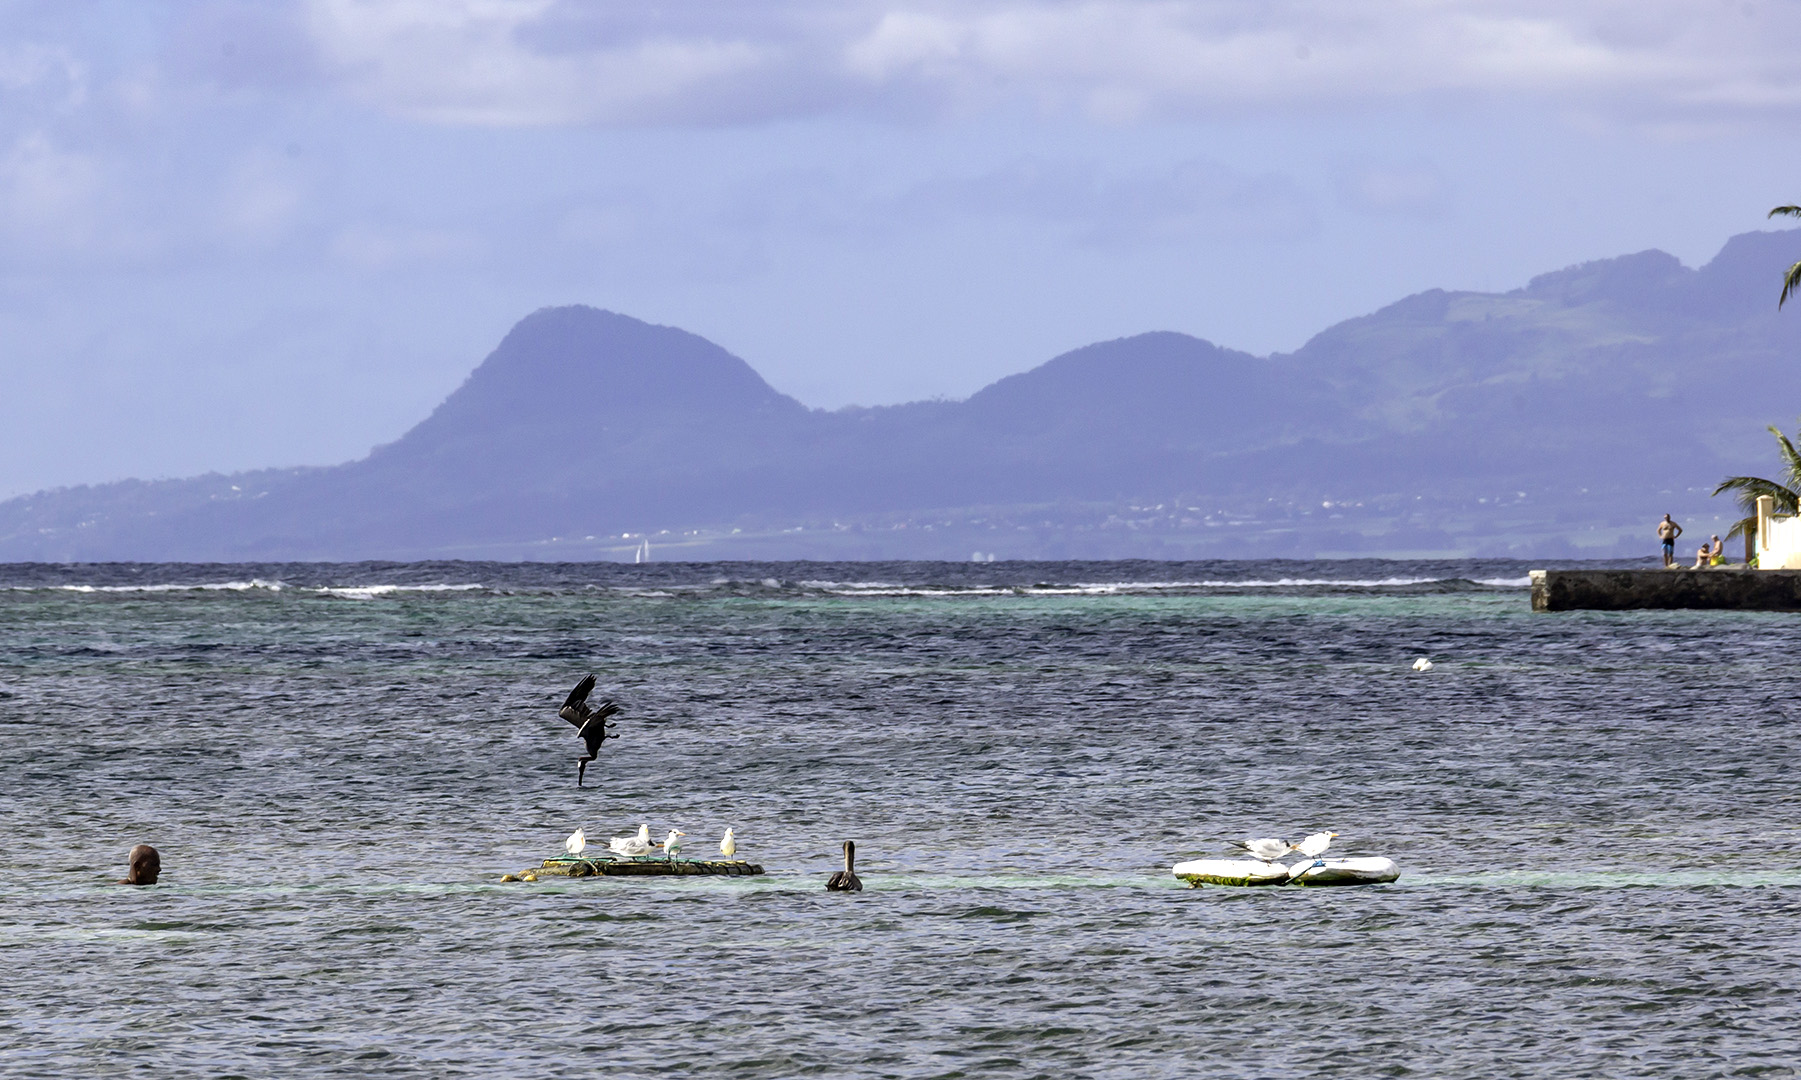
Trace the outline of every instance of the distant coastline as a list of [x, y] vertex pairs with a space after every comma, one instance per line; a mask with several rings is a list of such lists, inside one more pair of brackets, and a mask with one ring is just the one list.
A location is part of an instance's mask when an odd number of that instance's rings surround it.
[[[546, 308], [525, 318], [424, 422], [360, 460], [342, 465], [59, 489], [0, 502], [0, 561], [348, 559], [634, 560], [648, 542], [656, 559], [996, 559], [1290, 557], [1634, 557], [1650, 548], [1649, 525], [1669, 511], [1699, 531], [1726, 533], [1733, 508], [1708, 498], [1713, 482], [1761, 459], [1765, 401], [1801, 401], [1801, 324], [1778, 319], [1767, 288], [1793, 256], [1787, 232], [1736, 236], [1700, 270], [1650, 251], [1545, 274], [1510, 294], [1428, 291], [1327, 329], [1294, 353], [1257, 358], [1178, 333], [1154, 332], [1079, 348], [958, 401], [821, 412], [776, 391], [744, 361], [694, 334], [587, 307]], [[1735, 379], [1693, 379], [1699, 363]]]

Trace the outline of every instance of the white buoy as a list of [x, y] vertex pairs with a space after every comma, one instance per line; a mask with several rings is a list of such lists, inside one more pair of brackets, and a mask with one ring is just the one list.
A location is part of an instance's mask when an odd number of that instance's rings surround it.
[[735, 856], [737, 848], [733, 829], [728, 826], [720, 843], [720, 852], [729, 859]]
[[1422, 656], [1415, 660], [1411, 668], [1417, 672], [1424, 672], [1432, 670], [1434, 665], [1430, 660]]
[[579, 856], [587, 846], [583, 830], [579, 828], [566, 839], [565, 845], [567, 853], [573, 856]]

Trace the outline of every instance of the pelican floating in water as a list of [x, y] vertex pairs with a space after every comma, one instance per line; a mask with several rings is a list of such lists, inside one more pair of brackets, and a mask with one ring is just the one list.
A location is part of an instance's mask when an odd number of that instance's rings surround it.
[[720, 843], [720, 852], [728, 859], [735, 856], [737, 848], [733, 829], [728, 826]]
[[1264, 862], [1271, 862], [1296, 849], [1294, 845], [1284, 840], [1276, 838], [1258, 838], [1241, 842], [1227, 841], [1233, 846], [1241, 848], [1254, 857]]
[[843, 843], [844, 869], [834, 873], [830, 876], [825, 886], [827, 891], [853, 892], [862, 891], [862, 883], [854, 871], [855, 846], [853, 841], [847, 840]]
[[686, 835], [682, 830], [672, 829], [668, 834], [663, 845], [667, 860], [672, 861], [682, 846], [681, 838]]
[[579, 828], [566, 839], [565, 846], [567, 852], [572, 856], [580, 856], [586, 846], [585, 834], [583, 830]]
[[578, 759], [578, 787], [582, 786], [587, 764], [595, 759], [602, 744], [609, 736], [610, 729], [615, 726], [607, 723], [608, 719], [620, 712], [620, 706], [608, 698], [595, 707], [588, 706], [586, 699], [595, 686], [595, 675], [589, 674], [571, 691], [558, 713], [561, 717], [578, 728], [578, 736], [584, 740], [587, 754]]
[[1417, 672], [1424, 672], [1432, 670], [1434, 665], [1428, 658], [1422, 656], [1415, 660], [1411, 668]]
[[653, 849], [647, 824], [642, 823], [636, 837], [614, 837], [609, 842], [609, 848], [614, 854], [629, 857], [648, 855]]

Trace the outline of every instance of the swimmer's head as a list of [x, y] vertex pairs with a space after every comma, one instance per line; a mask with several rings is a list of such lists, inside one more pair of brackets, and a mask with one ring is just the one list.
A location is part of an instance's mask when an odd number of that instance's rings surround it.
[[151, 885], [157, 882], [160, 872], [160, 856], [155, 848], [147, 844], [140, 844], [133, 848], [129, 854], [129, 866], [128, 877], [120, 883], [135, 885]]

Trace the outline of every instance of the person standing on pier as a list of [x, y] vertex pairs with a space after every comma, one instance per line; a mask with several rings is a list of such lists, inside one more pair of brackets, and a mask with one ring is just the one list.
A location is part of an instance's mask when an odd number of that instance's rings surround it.
[[1682, 533], [1682, 527], [1673, 521], [1670, 514], [1666, 513], [1657, 527], [1657, 533], [1662, 545], [1663, 564], [1667, 569], [1674, 564], [1674, 547], [1675, 541]]

